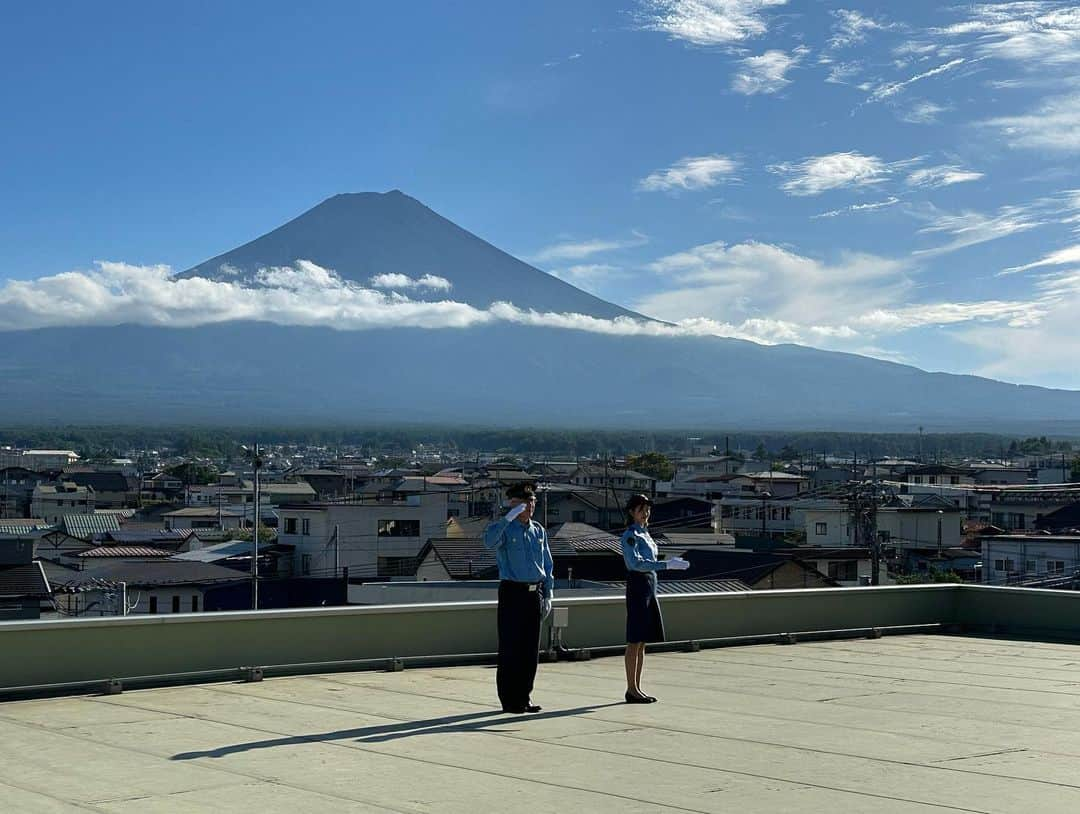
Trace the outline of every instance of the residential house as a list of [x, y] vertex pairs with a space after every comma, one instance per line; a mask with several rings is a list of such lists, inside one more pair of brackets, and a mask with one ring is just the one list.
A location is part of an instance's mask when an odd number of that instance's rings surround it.
[[1080, 530], [1080, 500], [1068, 504], [1057, 510], [1041, 516], [1035, 523], [1036, 529], [1054, 532]]
[[1080, 534], [1055, 534], [1037, 533], [1033, 534], [1009, 534], [986, 536], [982, 538], [983, 582], [990, 584], [1008, 584], [1041, 578], [1072, 575], [1076, 574], [1080, 568]]
[[109, 562], [74, 573], [64, 584], [54, 586], [56, 605], [67, 616], [112, 616], [128, 614], [169, 614], [238, 609], [250, 605], [220, 607], [210, 599], [214, 590], [250, 580], [247, 576], [232, 569], [206, 563], [164, 558], [153, 560]]
[[63, 480], [84, 487], [92, 488], [95, 498], [95, 509], [120, 509], [138, 505], [138, 495], [128, 492], [128, 479], [119, 471], [108, 471], [76, 470], [63, 472]]
[[[813, 546], [801, 546], [792, 548], [773, 550], [774, 554], [798, 559], [808, 567], [826, 575], [843, 588], [872, 584], [873, 566], [871, 549], [851, 546], [844, 546], [832, 548]], [[879, 584], [886, 584], [890, 582], [885, 564], [882, 560], [879, 566]]]
[[[238, 529], [250, 527], [254, 517], [254, 506], [224, 506], [219, 508], [215, 507], [188, 507], [167, 512], [162, 516], [167, 530]], [[273, 513], [272, 508], [268, 507], [263, 514], [264, 519]]]
[[1054, 514], [1075, 501], [1075, 494], [1059, 490], [1004, 490], [991, 494], [985, 505], [986, 519], [994, 525], [1009, 531], [1025, 531], [1038, 528], [1044, 517]]
[[567, 522], [586, 523], [593, 526], [604, 528], [621, 525], [623, 515], [623, 508], [609, 492], [585, 487], [577, 487], [570, 484], [554, 483], [540, 483], [537, 488], [538, 503], [535, 514], [538, 521], [547, 526]]
[[838, 587], [837, 581], [811, 567], [797, 557], [787, 557], [777, 553], [766, 553], [720, 550], [711, 551], [691, 550], [686, 552], [685, 557], [692, 565], [688, 570], [680, 572], [660, 571], [658, 575], [661, 581], [678, 580], [705, 580], [736, 579], [746, 584], [753, 590], [791, 589], [802, 588]]
[[53, 479], [47, 474], [35, 471], [22, 466], [8, 466], [0, 470], [0, 518], [27, 518], [31, 516], [31, 507], [34, 488], [41, 483], [47, 483]]
[[51, 598], [51, 588], [41, 564], [33, 560], [33, 540], [0, 537], [0, 620], [39, 619], [41, 603]]
[[143, 478], [140, 493], [141, 500], [149, 502], [172, 502], [183, 498], [184, 484], [180, 479], [165, 472], [159, 472]]
[[339, 503], [286, 504], [279, 508], [278, 543], [294, 546], [293, 575], [307, 577], [329, 577], [348, 569], [350, 577], [401, 576], [415, 574], [418, 554], [429, 539], [444, 536], [448, 516], [448, 492], [431, 491], [400, 498], [376, 498]]
[[96, 506], [96, 498], [92, 487], [78, 486], [70, 481], [60, 481], [52, 484], [39, 483], [34, 488], [31, 499], [31, 515], [50, 523], [59, 524], [64, 516], [74, 514], [92, 514]]
[[633, 470], [600, 464], [582, 464], [571, 474], [570, 483], [579, 487], [587, 487], [610, 492], [614, 502], [621, 505], [632, 495], [639, 493], [654, 496], [656, 492], [656, 479], [644, 474]]

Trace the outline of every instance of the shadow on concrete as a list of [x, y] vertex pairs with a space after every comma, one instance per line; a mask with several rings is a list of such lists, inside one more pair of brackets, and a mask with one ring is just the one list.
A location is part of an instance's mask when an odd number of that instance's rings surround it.
[[610, 706], [623, 706], [622, 701], [605, 704], [593, 705], [547, 711], [531, 714], [508, 714], [501, 711], [489, 711], [394, 723], [328, 732], [284, 737], [231, 745], [209, 750], [179, 753], [172, 756], [171, 760], [188, 760], [206, 757], [217, 758], [254, 750], [311, 743], [352, 739], [360, 743], [378, 743], [416, 736], [491, 731], [495, 727], [511, 723], [527, 724], [531, 721], [577, 716]]

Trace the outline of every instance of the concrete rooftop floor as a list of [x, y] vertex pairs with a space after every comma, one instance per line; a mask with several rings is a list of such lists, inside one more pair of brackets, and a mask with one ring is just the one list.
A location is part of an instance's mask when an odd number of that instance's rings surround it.
[[644, 686], [662, 701], [645, 707], [619, 704], [624, 687], [621, 658], [541, 665], [534, 698], [545, 710], [531, 716], [507, 716], [493, 709], [494, 671], [486, 666], [419, 669], [395, 673], [359, 672], [132, 691], [119, 695], [0, 703], [0, 811], [7, 812], [520, 812], [875, 812], [1077, 812], [1080, 803], [1080, 646], [922, 635], [879, 639], [736, 647], [647, 656]]

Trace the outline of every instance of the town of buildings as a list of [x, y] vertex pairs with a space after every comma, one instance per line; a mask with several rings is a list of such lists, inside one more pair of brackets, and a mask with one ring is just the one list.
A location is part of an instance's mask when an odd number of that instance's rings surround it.
[[[382, 452], [276, 444], [262, 449], [257, 501], [251, 455], [234, 460], [199, 460], [160, 450], [131, 450], [126, 457], [84, 462], [73, 450], [0, 449], [1, 616], [9, 618], [181, 613], [250, 608], [257, 593], [260, 608], [412, 601], [439, 596], [488, 596], [497, 573], [480, 537], [511, 483], [535, 483], [539, 496], [536, 517], [549, 529], [561, 595], [619, 591], [624, 572], [617, 538], [623, 528], [622, 507], [630, 494], [647, 493], [655, 499], [652, 528], [664, 554], [690, 558], [692, 569], [662, 583], [664, 590], [750, 590], [952, 580], [994, 585], [1075, 587], [1080, 569], [1080, 492], [1063, 453], [1051, 459], [1034, 455], [1010, 461], [954, 460], [948, 463], [813, 455], [781, 463], [746, 451], [731, 454], [703, 445], [672, 457], [667, 481], [629, 468], [626, 458], [586, 459], [543, 454], [512, 456], [427, 446]], [[211, 475], [186, 483], [185, 467]], [[259, 532], [258, 555], [253, 562], [255, 527]]]

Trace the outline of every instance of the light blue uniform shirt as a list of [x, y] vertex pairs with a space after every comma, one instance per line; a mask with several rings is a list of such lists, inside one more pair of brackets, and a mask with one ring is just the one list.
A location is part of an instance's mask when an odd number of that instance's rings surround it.
[[658, 550], [648, 531], [635, 522], [623, 534], [621, 540], [623, 556], [628, 571], [647, 572], [653, 572], [667, 569], [667, 562], [657, 560]]
[[504, 517], [489, 525], [484, 532], [484, 544], [487, 549], [495, 551], [499, 570], [500, 579], [533, 583], [543, 581], [543, 596], [553, 599], [553, 561], [544, 527], [531, 519], [528, 525], [522, 524], [518, 519], [508, 522]]

